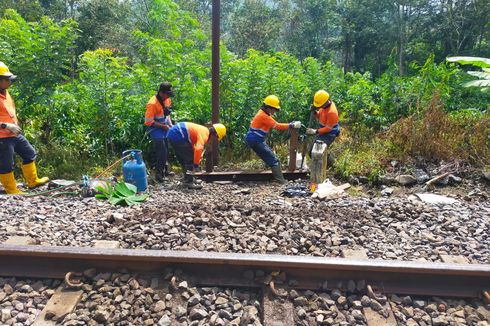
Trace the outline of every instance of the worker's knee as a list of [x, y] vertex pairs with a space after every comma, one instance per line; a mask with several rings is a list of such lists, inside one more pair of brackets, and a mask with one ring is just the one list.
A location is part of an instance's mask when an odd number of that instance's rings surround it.
[[23, 136], [22, 135], [18, 135], [15, 140], [14, 150], [22, 159], [23, 160], [23, 164], [28, 164], [32, 162], [36, 159], [37, 154], [35, 150], [28, 140]]

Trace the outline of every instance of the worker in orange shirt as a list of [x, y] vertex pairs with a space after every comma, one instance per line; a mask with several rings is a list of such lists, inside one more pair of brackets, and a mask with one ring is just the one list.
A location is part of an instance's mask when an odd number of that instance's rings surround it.
[[0, 181], [8, 194], [25, 194], [17, 188], [17, 186], [13, 171], [14, 167], [14, 153], [16, 153], [22, 158], [23, 162], [21, 167], [23, 175], [27, 183], [28, 188], [33, 188], [45, 184], [50, 180], [46, 177], [38, 178], [35, 161], [36, 157], [36, 153], [34, 149], [27, 139], [22, 134], [22, 130], [19, 126], [17, 118], [15, 104], [7, 89], [9, 88], [16, 77], [3, 62], [0, 62]]
[[282, 130], [287, 130], [290, 128], [301, 128], [301, 121], [296, 121], [289, 123], [279, 123], [274, 120], [272, 116], [281, 109], [279, 98], [274, 95], [269, 95], [264, 99], [263, 104], [253, 119], [245, 138], [245, 141], [250, 148], [271, 168], [274, 179], [281, 183], [286, 183], [281, 169], [281, 165], [278, 159], [270, 147], [265, 142], [265, 138], [271, 129]]
[[181, 164], [184, 176], [184, 184], [190, 189], [200, 189], [202, 186], [194, 182], [194, 176], [189, 172], [198, 171], [202, 158], [203, 153], [206, 145], [209, 141], [211, 135], [216, 135], [220, 141], [226, 134], [226, 127], [222, 124], [218, 123], [209, 128], [201, 125], [189, 122], [182, 122], [173, 126], [168, 132], [167, 138], [174, 149], [175, 153], [180, 164]]
[[160, 182], [164, 181], [164, 177], [169, 175], [170, 171], [168, 161], [168, 145], [167, 136], [168, 130], [172, 127], [171, 112], [171, 99], [174, 95], [171, 84], [167, 82], [161, 83], [157, 94], [151, 97], [146, 106], [145, 121], [144, 123], [147, 127], [148, 133], [152, 141], [156, 160], [155, 169], [155, 177], [156, 181]]
[[[329, 93], [324, 90], [319, 90], [314, 94], [313, 104], [311, 108], [319, 122], [319, 129], [308, 128], [305, 132], [309, 135], [316, 135], [315, 141], [320, 140], [330, 146], [340, 133], [338, 112], [335, 103], [330, 98]], [[309, 152], [311, 158], [311, 153], [314, 142], [313, 142]]]

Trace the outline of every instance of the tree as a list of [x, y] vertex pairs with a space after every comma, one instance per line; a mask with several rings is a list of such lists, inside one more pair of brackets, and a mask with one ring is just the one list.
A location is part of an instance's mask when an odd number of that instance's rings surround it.
[[129, 40], [133, 28], [128, 28], [129, 24], [130, 7], [128, 3], [122, 3], [117, 0], [90, 0], [82, 4], [78, 10], [77, 20], [81, 31], [81, 36], [78, 40], [78, 53], [80, 54], [88, 50], [94, 50], [98, 48], [110, 48], [116, 51], [120, 51], [126, 55], [129, 51], [128, 38]]
[[278, 9], [270, 5], [264, 0], [245, 0], [231, 16], [230, 29], [228, 39], [228, 43], [231, 50], [236, 53], [242, 55], [250, 48], [266, 51], [275, 48], [279, 39], [280, 35], [281, 26], [278, 13]]
[[283, 28], [283, 42], [286, 50], [302, 59], [308, 57], [314, 57], [318, 58], [323, 57], [331, 58], [331, 42], [335, 41], [338, 31], [338, 24], [336, 20], [338, 17], [333, 9], [334, 1], [310, 0], [293, 0], [289, 5], [289, 8], [286, 4], [281, 7], [286, 11], [282, 18], [285, 22]]
[[6, 9], [12, 9], [19, 13], [26, 21], [38, 21], [42, 17], [43, 13], [43, 8], [38, 0], [2, 0], [0, 3], [0, 17]]

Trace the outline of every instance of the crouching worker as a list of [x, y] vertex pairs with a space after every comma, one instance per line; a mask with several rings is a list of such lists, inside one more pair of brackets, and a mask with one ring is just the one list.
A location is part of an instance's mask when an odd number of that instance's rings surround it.
[[25, 194], [17, 188], [17, 186], [13, 171], [14, 167], [14, 153], [16, 153], [23, 159], [22, 169], [23, 175], [27, 183], [28, 188], [34, 188], [49, 182], [48, 177], [38, 178], [35, 161], [36, 157], [36, 153], [34, 149], [27, 139], [22, 135], [22, 131], [18, 124], [15, 105], [12, 98], [7, 90], [16, 78], [9, 70], [9, 68], [2, 62], [0, 62], [0, 181], [8, 194]]
[[226, 127], [222, 124], [214, 124], [210, 128], [190, 122], [182, 122], [172, 126], [168, 132], [167, 137], [174, 150], [178, 160], [182, 167], [184, 175], [184, 184], [190, 189], [201, 189], [202, 186], [194, 182], [194, 176], [189, 172], [198, 171], [200, 165], [205, 146], [209, 141], [211, 135], [216, 135], [220, 141], [226, 134]]
[[272, 150], [265, 142], [265, 138], [271, 129], [284, 130], [291, 128], [301, 128], [301, 121], [296, 121], [289, 123], [277, 123], [272, 116], [281, 109], [278, 97], [274, 95], [270, 95], [265, 98], [262, 106], [251, 122], [250, 126], [245, 138], [247, 145], [271, 168], [274, 179], [281, 183], [287, 183], [282, 173], [280, 162]]

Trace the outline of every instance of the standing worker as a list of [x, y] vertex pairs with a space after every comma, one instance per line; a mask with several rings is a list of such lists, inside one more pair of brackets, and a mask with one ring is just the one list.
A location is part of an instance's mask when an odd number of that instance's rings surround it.
[[285, 183], [287, 182], [282, 174], [281, 165], [278, 159], [269, 146], [265, 142], [265, 138], [271, 129], [284, 130], [291, 128], [299, 129], [301, 126], [301, 121], [296, 121], [289, 123], [277, 123], [272, 116], [281, 109], [279, 98], [274, 95], [269, 95], [264, 99], [263, 104], [253, 119], [245, 138], [247, 145], [271, 168], [274, 179], [281, 183]]
[[157, 182], [162, 182], [166, 176], [170, 175], [170, 171], [168, 163], [168, 148], [167, 135], [168, 131], [172, 126], [172, 122], [170, 117], [171, 113], [171, 99], [174, 95], [171, 84], [167, 82], [161, 83], [157, 94], [151, 97], [146, 106], [145, 121], [144, 123], [147, 127], [153, 146], [156, 160], [155, 169], [155, 178]]
[[[308, 128], [305, 132], [309, 135], [316, 135], [315, 141], [320, 140], [329, 146], [334, 142], [335, 138], [339, 136], [340, 132], [338, 112], [335, 104], [330, 99], [329, 93], [324, 90], [319, 90], [314, 94], [313, 104], [311, 108], [315, 116], [319, 122], [319, 129]], [[314, 141], [309, 152], [311, 158], [311, 153]]]
[[36, 157], [36, 153], [34, 149], [27, 139], [22, 135], [22, 131], [18, 124], [15, 105], [12, 98], [7, 90], [17, 77], [10, 72], [8, 67], [2, 62], [0, 62], [0, 181], [8, 194], [25, 194], [17, 188], [17, 186], [13, 171], [14, 165], [14, 153], [20, 155], [23, 161], [22, 167], [22, 172], [27, 184], [28, 188], [34, 188], [49, 182], [48, 177], [38, 178], [35, 161]]
[[173, 126], [169, 131], [167, 136], [183, 169], [184, 177], [184, 184], [190, 189], [202, 189], [201, 185], [194, 183], [194, 177], [188, 172], [196, 171], [198, 170], [201, 162], [205, 146], [210, 141], [210, 135], [216, 135], [220, 141], [226, 134], [226, 127], [222, 124], [218, 123], [209, 128], [201, 125], [189, 122], [182, 122]]

